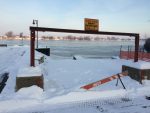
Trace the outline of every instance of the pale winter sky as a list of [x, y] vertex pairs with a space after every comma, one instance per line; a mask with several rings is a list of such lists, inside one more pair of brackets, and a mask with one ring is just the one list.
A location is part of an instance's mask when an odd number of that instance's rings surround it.
[[0, 35], [2, 35], [11, 30], [12, 31], [17, 34], [21, 32], [28, 35], [29, 33], [29, 28], [32, 24], [32, 20], [34, 19], [38, 19], [40, 28], [41, 27], [52, 27], [56, 28], [77, 29], [84, 29], [84, 18], [94, 18], [99, 19], [100, 23], [100, 31], [132, 32], [150, 36], [150, 0], [0, 0]]

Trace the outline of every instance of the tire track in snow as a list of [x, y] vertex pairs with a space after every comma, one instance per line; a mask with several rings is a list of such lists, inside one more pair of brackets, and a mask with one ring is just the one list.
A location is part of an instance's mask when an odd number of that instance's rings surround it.
[[[144, 113], [149, 113], [149, 108], [147, 107], [143, 107], [144, 105], [141, 101], [137, 102], [136, 99], [132, 100], [130, 98], [126, 97], [118, 97], [120, 98], [115, 97], [117, 98], [101, 99], [87, 100], [83, 101], [71, 102], [59, 104], [56, 104], [52, 106], [48, 105], [43, 106], [41, 105], [37, 107], [35, 106], [34, 106], [30, 109], [29, 107], [27, 108], [31, 110], [29, 110], [23, 109], [19, 111], [13, 112], [6, 112], [9, 113], [71, 113], [93, 113], [91, 112], [98, 113], [131, 113], [141, 113], [141, 111], [145, 110]], [[134, 111], [129, 111], [133, 109], [135, 109]], [[138, 108], [140, 108], [141, 109], [136, 109]], [[147, 106], [149, 106], [148, 104]], [[40, 109], [41, 107], [41, 111]], [[35, 109], [32, 109], [33, 108]]]

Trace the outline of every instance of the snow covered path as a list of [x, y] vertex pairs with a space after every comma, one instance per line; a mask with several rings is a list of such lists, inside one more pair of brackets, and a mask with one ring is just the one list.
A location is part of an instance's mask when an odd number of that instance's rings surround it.
[[[29, 54], [27, 50], [27, 47], [23, 47], [23, 48], [17, 46], [15, 47], [10, 47], [4, 48], [0, 48], [0, 73], [7, 72], [9, 72], [9, 78], [7, 82], [7, 84], [5, 88], [2, 93], [3, 94], [4, 92], [4, 94], [8, 92], [10, 93], [14, 93], [15, 81], [15, 78], [17, 74], [19, 69], [22, 67], [28, 66], [28, 64], [27, 59], [28, 61], [29, 59], [28, 54]], [[24, 60], [25, 58], [26, 60]], [[13, 80], [14, 82], [12, 82]]]
[[[128, 95], [121, 97], [109, 97], [105, 98], [89, 99], [87, 98], [86, 100], [70, 102], [66, 102], [58, 104], [49, 103], [48, 101], [52, 101], [50, 100], [33, 105], [31, 107], [27, 107], [20, 109], [17, 110], [17, 109], [5, 112], [3, 110], [3, 113], [61, 113], [66, 113], [70, 112], [75, 113], [91, 113], [95, 112], [97, 113], [101, 112], [106, 113], [139, 113], [142, 111], [144, 111], [144, 113], [149, 113], [150, 107], [150, 100], [146, 100], [144, 96], [138, 96], [138, 98], [132, 98]], [[82, 95], [80, 92], [80, 97], [79, 98], [83, 97], [85, 94]], [[33, 101], [29, 103], [32, 104], [35, 102]], [[100, 92], [97, 92], [98, 94], [100, 94]], [[61, 96], [59, 99], [61, 100]], [[95, 94], [97, 93], [95, 92], [92, 93], [96, 93]], [[79, 94], [77, 94], [78, 95], [79, 97]], [[95, 96], [94, 94], [93, 96]]]

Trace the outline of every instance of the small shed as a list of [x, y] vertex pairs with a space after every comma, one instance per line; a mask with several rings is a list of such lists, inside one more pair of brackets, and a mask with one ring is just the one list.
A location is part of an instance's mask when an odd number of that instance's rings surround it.
[[24, 87], [29, 87], [33, 85], [36, 85], [41, 88], [44, 89], [44, 82], [43, 82], [44, 80], [42, 72], [40, 68], [38, 67], [26, 67], [28, 68], [24, 68], [20, 69], [17, 75], [16, 80], [16, 91], [18, 91], [20, 89]]

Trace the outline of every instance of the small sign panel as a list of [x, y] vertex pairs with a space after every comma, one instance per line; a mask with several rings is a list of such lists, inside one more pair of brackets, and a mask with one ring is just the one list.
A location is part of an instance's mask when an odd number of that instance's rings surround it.
[[99, 31], [99, 20], [97, 19], [93, 19], [85, 18], [84, 21], [84, 26], [86, 31]]

